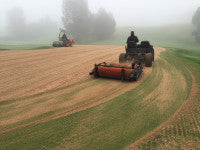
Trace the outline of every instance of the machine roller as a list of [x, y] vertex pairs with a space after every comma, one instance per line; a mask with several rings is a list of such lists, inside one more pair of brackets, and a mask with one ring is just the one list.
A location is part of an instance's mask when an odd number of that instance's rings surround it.
[[143, 71], [143, 67], [139, 64], [134, 64], [136, 63], [130, 64], [126, 64], [114, 63], [102, 62], [104, 63], [96, 64], [95, 63], [94, 70], [93, 68], [90, 72], [90, 75], [94, 75], [96, 77], [104, 77], [118, 79], [132, 81], [136, 81], [140, 76]]

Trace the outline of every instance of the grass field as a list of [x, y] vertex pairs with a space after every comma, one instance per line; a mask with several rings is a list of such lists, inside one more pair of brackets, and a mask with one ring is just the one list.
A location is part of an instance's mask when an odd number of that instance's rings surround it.
[[129, 149], [170, 149], [168, 150], [175, 149], [200, 149], [200, 113], [199, 115], [200, 107], [200, 82], [199, 78], [200, 74], [200, 50], [192, 50], [174, 49], [173, 51], [174, 55], [180, 59], [184, 65], [188, 67], [193, 75], [194, 80], [193, 82], [192, 93], [189, 100], [183, 106], [176, 115], [161, 128], [150, 134], [136, 143], [129, 147]]
[[[87, 149], [114, 149], [196, 149], [200, 149], [200, 81], [200, 48], [194, 41], [191, 34], [193, 27], [188, 25], [182, 25], [180, 26], [169, 26], [157, 28], [134, 28], [137, 34], [142, 40], [148, 39], [155, 45], [166, 47], [166, 51], [161, 48], [156, 48], [156, 59], [152, 68], [145, 68], [143, 74], [138, 82], [130, 83], [118, 81], [110, 79], [97, 79], [89, 77], [88, 73], [95, 63], [103, 61], [110, 61], [117, 62], [119, 53], [125, 50], [122, 46], [76, 46], [67, 50], [64, 48], [48, 49], [50, 46], [25, 44], [19, 45], [0, 45], [0, 88], [0, 149], [4, 150], [17, 149]], [[129, 33], [133, 28], [119, 28], [113, 37], [108, 41], [97, 42], [92, 44], [124, 45], [126, 39]], [[28, 51], [22, 50], [8, 51], [8, 49], [29, 49]]]
[[16, 40], [4, 38], [0, 37], [0, 51], [5, 50], [24, 50], [41, 49], [47, 49], [52, 48], [52, 42], [56, 40], [57, 40], [57, 35], [52, 35], [49, 37], [50, 36], [39, 38], [40, 39], [26, 40], [19, 40], [21, 39]]
[[12, 45], [14, 44], [2, 45], [0, 43], [0, 51], [16, 50], [22, 50], [20, 49], [24, 50], [28, 50], [39, 49], [45, 49], [54, 48], [50, 45], [46, 45], [34, 44], [36, 45], [30, 44], [20, 44]]
[[[151, 131], [155, 129], [170, 118], [181, 106], [189, 97], [192, 85], [192, 75], [188, 69], [191, 70], [194, 75], [198, 76], [198, 71], [195, 71], [186, 64], [182, 62], [185, 59], [189, 62], [188, 58], [182, 58], [186, 55], [179, 56], [177, 50], [168, 50], [168, 51], [161, 53], [161, 55], [155, 62], [151, 74], [140, 84], [127, 92], [104, 103], [82, 111], [71, 114], [53, 118], [50, 117], [63, 112], [63, 109], [67, 109], [66, 107], [57, 107], [54, 103], [58, 103], [62, 106], [69, 101], [73, 102], [74, 96], [81, 96], [81, 92], [88, 86], [82, 86], [80, 85], [85, 83], [79, 83], [80, 86], [74, 88], [71, 92], [65, 91], [69, 88], [67, 87], [43, 94], [8, 102], [0, 102], [1, 112], [1, 122], [6, 124], [5, 121], [18, 115], [31, 113], [31, 110], [38, 106], [45, 109], [48, 103], [48, 107], [59, 108], [34, 116], [28, 118], [19, 122], [12, 122], [8, 125], [2, 125], [1, 130], [0, 141], [1, 145], [0, 149], [122, 149], [130, 145]], [[96, 81], [93, 79], [87, 84], [92, 89], [101, 85], [108, 85], [108, 80], [102, 79]], [[96, 95], [87, 98], [85, 102], [93, 100]], [[107, 91], [115, 90], [115, 86], [114, 88]], [[81, 105], [83, 103], [77, 103], [77, 105]], [[195, 56], [191, 54], [190, 58]], [[44, 120], [49, 117], [50, 119]], [[55, 98], [52, 100], [52, 96]], [[40, 104], [46, 104], [43, 106]], [[12, 113], [6, 113], [10, 111]], [[36, 122], [32, 124], [28, 123]], [[39, 120], [42, 122], [37, 122]], [[14, 128], [19, 126], [19, 128]], [[148, 148], [148, 146], [143, 146]]]

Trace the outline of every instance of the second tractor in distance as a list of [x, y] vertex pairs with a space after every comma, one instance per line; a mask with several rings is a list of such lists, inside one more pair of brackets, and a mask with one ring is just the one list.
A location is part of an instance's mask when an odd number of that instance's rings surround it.
[[59, 34], [59, 41], [54, 41], [52, 45], [54, 47], [72, 47], [74, 43], [75, 43], [77, 42], [73, 39], [68, 38], [70, 39], [68, 39], [66, 35], [66, 32], [62, 30], [61, 31]]

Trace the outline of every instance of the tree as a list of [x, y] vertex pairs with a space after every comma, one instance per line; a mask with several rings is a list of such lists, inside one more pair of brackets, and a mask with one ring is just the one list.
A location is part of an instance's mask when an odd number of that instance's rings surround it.
[[115, 31], [115, 29], [116, 23], [114, 18], [112, 14], [106, 12], [105, 9], [101, 8], [98, 12], [98, 13], [94, 15], [93, 24], [93, 34], [97, 40], [101, 40], [106, 39], [112, 36]]
[[26, 20], [24, 14], [23, 9], [19, 7], [16, 7], [7, 12], [7, 17], [8, 29], [11, 34], [11, 36], [15, 37], [16, 38], [24, 38], [26, 37], [25, 33], [26, 35]]
[[196, 12], [194, 16], [193, 17], [192, 21], [195, 27], [196, 27], [196, 31], [194, 31], [194, 35], [196, 39], [197, 42], [200, 43], [200, 7], [199, 7]]
[[39, 21], [35, 22], [28, 23], [26, 29], [27, 27], [27, 32], [26, 30], [27, 35], [27, 39], [33, 40], [36, 39], [43, 37], [41, 38], [45, 38], [50, 39], [48, 38], [52, 36], [53, 35], [57, 34], [56, 32], [58, 28], [57, 24], [53, 20], [52, 21], [50, 17], [46, 16], [46, 17], [40, 19]]
[[81, 42], [89, 36], [90, 32], [90, 24], [91, 26], [90, 15], [91, 15], [89, 10], [87, 1], [85, 0], [63, 0], [63, 19], [62, 19], [64, 27], [65, 27], [66, 31], [70, 32], [78, 42]]
[[20, 41], [20, 40], [24, 41], [25, 40], [32, 40], [37, 39], [42, 37], [46, 38], [54, 34], [54, 30], [55, 32], [57, 29], [57, 24], [47, 16], [41, 19], [37, 22], [27, 23], [26, 20], [23, 9], [19, 7], [15, 7], [7, 12], [7, 24], [10, 35], [9, 39], [16, 40]]
[[98, 13], [97, 14], [93, 14], [89, 11], [88, 4], [87, 0], [63, 0], [63, 17], [62, 19], [65, 30], [70, 34], [80, 43], [82, 43], [96, 39], [96, 40], [100, 40], [108, 38], [114, 33], [115, 29], [116, 23], [112, 14], [108, 13], [103, 9], [100, 9]]

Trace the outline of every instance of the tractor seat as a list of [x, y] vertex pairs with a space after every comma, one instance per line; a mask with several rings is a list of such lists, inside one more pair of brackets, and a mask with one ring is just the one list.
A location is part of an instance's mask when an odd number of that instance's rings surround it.
[[142, 41], [140, 45], [140, 48], [151, 48], [152, 47], [149, 42], [150, 41]]

